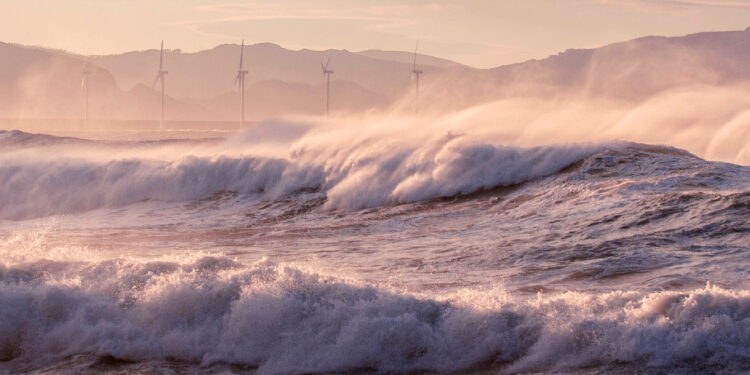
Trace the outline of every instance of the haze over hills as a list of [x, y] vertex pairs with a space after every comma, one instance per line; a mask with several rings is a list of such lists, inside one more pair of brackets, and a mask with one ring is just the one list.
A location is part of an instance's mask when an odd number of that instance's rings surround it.
[[[34, 48], [29, 48], [0, 42], [0, 87], [0, 113], [6, 117], [23, 117], [28, 115], [43, 117], [61, 115], [69, 105], [75, 105], [80, 108], [82, 104], [80, 92], [81, 82], [81, 73], [86, 65], [84, 60], [70, 55]], [[112, 76], [106, 69], [91, 65], [90, 87], [98, 92], [107, 93], [101, 97], [103, 107], [108, 107], [112, 98], [121, 95]]]
[[[372, 58], [408, 64], [412, 65], [414, 61], [414, 53], [399, 51], [368, 50], [364, 51], [356, 52], [356, 54]], [[417, 59], [419, 65], [426, 65], [441, 68], [446, 68], [461, 67], [465, 65], [449, 60], [432, 56], [421, 54], [418, 53]]]
[[[80, 118], [82, 109], [81, 73], [86, 65], [97, 68], [91, 77], [90, 118], [123, 119], [157, 119], [159, 115], [159, 87], [152, 87], [158, 66], [159, 50], [140, 51], [108, 56], [82, 56], [60, 51], [4, 43], [2, 54], [11, 58], [2, 60], [13, 68], [5, 69], [4, 82], [8, 87], [19, 88], [5, 92], [0, 117]], [[247, 118], [271, 117], [286, 114], [323, 114], [323, 83], [319, 62], [331, 56], [331, 67], [335, 72], [332, 78], [332, 100], [335, 111], [353, 112], [371, 109], [385, 109], [411, 88], [411, 64], [397, 61], [413, 55], [407, 52], [384, 52], [383, 56], [373, 57], [346, 51], [291, 51], [269, 43], [245, 46], [245, 68], [251, 72], [247, 77]], [[209, 50], [192, 53], [170, 50], [165, 51], [165, 69], [169, 71], [167, 78], [167, 118], [174, 120], [236, 120], [238, 113], [239, 93], [233, 84], [238, 66], [240, 45], [222, 45]], [[443, 66], [459, 65], [442, 59], [419, 55], [420, 59]], [[420, 68], [433, 75], [444, 68], [420, 63]], [[51, 97], [49, 92], [60, 93]]]
[[[90, 70], [89, 86], [91, 94], [89, 100], [89, 110], [90, 118], [115, 120], [128, 119], [153, 119], [160, 110], [159, 93], [143, 85], [137, 85], [127, 90], [120, 89], [110, 71], [89, 62], [85, 58], [60, 51], [0, 43], [0, 83], [4, 89], [0, 91], [0, 118], [41, 118], [80, 119], [83, 106], [82, 85], [82, 71]], [[167, 101], [169, 107], [184, 118], [207, 118], [214, 115], [198, 105], [185, 103], [169, 97]]]
[[[411, 56], [407, 52], [408, 62], [392, 61], [399, 58], [399, 54], [383, 53], [391, 59], [367, 55], [371, 53], [353, 53], [343, 50], [314, 51], [310, 50], [291, 51], [269, 42], [245, 46], [245, 67], [249, 72], [246, 83], [250, 84], [270, 80], [277, 80], [314, 85], [323, 84], [320, 63], [331, 57], [330, 67], [335, 71], [332, 79], [352, 82], [374, 92], [391, 97], [399, 95], [410, 84]], [[240, 48], [239, 44], [219, 45], [213, 49], [191, 53], [184, 53], [178, 50], [165, 50], [165, 67], [169, 72], [170, 87], [176, 97], [201, 99], [213, 97], [231, 91], [238, 66]], [[120, 86], [127, 89], [138, 83], [149, 84], [153, 81], [159, 57], [159, 49], [115, 55], [90, 57], [91, 61], [112, 72]], [[434, 58], [427, 59], [420, 57], [420, 67], [431, 74], [443, 68], [429, 65], [428, 60], [446, 67], [445, 60]]]
[[[742, 31], [700, 33], [681, 37], [646, 37], [592, 49], [572, 49], [550, 57], [489, 69], [476, 69], [440, 58], [418, 55], [419, 68], [423, 70], [421, 97], [424, 111], [441, 111], [464, 108], [484, 102], [511, 97], [537, 97], [584, 96], [636, 102], [663, 91], [690, 85], [727, 85], [738, 84], [750, 79], [750, 29]], [[159, 92], [151, 88], [158, 66], [159, 50], [151, 50], [104, 56], [82, 56], [64, 52], [2, 43], [0, 47], [0, 82], [6, 89], [0, 92], [0, 117], [80, 118], [82, 105], [80, 90], [81, 73], [87, 64], [94, 73], [91, 77], [90, 113], [92, 118], [121, 119], [157, 119], [159, 111]], [[323, 114], [324, 85], [319, 63], [331, 56], [332, 82], [332, 106], [335, 111], [356, 112], [367, 110], [406, 109], [412, 107], [411, 53], [390, 51], [336, 51], [289, 50], [268, 42], [245, 47], [245, 67], [248, 71], [246, 109], [249, 120], [292, 114]], [[239, 45], [221, 45], [212, 49], [191, 53], [167, 49], [165, 56], [167, 75], [167, 118], [175, 120], [237, 120], [239, 95], [233, 83], [238, 66]]]
[[590, 49], [571, 49], [541, 60], [535, 60], [483, 70], [469, 69], [447, 71], [425, 82], [424, 96], [426, 105], [431, 103], [442, 111], [448, 107], [459, 108], [487, 101], [511, 97], [539, 97], [578, 96], [637, 102], [664, 91], [691, 85], [734, 85], [750, 79], [750, 28], [743, 31], [711, 32], [693, 34], [681, 37], [668, 37], [650, 36]]
[[[325, 89], [323, 85], [311, 85], [294, 82], [287, 82], [280, 80], [266, 80], [249, 84], [246, 88], [246, 105], [249, 112], [254, 118], [262, 119], [275, 117], [284, 114], [323, 114], [324, 98], [323, 93]], [[334, 81], [335, 89], [331, 94], [331, 99], [337, 107], [346, 109], [351, 112], [358, 112], [370, 110], [385, 110], [393, 101], [384, 96], [363, 88], [355, 83], [348, 81]], [[228, 114], [228, 118], [236, 119], [238, 115], [239, 92], [235, 91], [196, 102], [218, 113]]]

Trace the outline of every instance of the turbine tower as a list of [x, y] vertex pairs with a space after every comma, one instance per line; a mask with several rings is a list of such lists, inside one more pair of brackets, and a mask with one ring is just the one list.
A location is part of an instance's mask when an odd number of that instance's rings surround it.
[[424, 71], [417, 69], [416, 61], [417, 57], [418, 41], [415, 49], [413, 61], [413, 65], [412, 76], [415, 82], [415, 113], [418, 113], [419, 107], [418, 108], [419, 94], [419, 84], [420, 76]]
[[330, 53], [328, 58], [325, 64], [321, 61], [322, 71], [324, 75], [326, 91], [326, 116], [330, 115], [329, 114], [330, 108], [330, 75], [334, 73], [333, 71], [328, 69], [332, 53]]
[[241, 118], [240, 127], [244, 126], [245, 118], [245, 76], [248, 72], [247, 70], [243, 70], [243, 61], [244, 43], [244, 39], [242, 40], [241, 49], [239, 67], [237, 75], [235, 80], [235, 84], [239, 84], [240, 93], [241, 99]]
[[165, 70], [163, 70], [163, 41], [162, 39], [160, 50], [160, 57], [159, 70], [153, 83], [152, 88], [156, 85], [157, 81], [161, 81], [161, 109], [160, 124], [160, 128], [163, 128], [164, 117], [165, 97], [165, 77], [168, 72]]
[[85, 124], [88, 124], [88, 119], [89, 97], [89, 78], [92, 72], [88, 70], [88, 66], [86, 65], [82, 73], [81, 88], [83, 99], [83, 119]]

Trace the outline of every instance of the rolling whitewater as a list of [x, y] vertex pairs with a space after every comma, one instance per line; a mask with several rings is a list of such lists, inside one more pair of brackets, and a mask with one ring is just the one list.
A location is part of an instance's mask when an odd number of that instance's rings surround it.
[[750, 258], [750, 167], [706, 160], [680, 148], [627, 142], [602, 142], [513, 146], [499, 138], [448, 131], [406, 140], [393, 135], [399, 131], [376, 129], [357, 136], [352, 130], [321, 131], [305, 123], [271, 123], [235, 135], [194, 139], [177, 136], [146, 140], [100, 140], [0, 130], [0, 372], [77, 373], [247, 373], [270, 374], [335, 373], [688, 373], [748, 371], [750, 356]]

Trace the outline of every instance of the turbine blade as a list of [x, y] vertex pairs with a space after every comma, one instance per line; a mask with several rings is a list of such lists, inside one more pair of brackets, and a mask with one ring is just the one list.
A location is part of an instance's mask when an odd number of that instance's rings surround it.
[[161, 71], [163, 66], [163, 40], [161, 41], [160, 54], [160, 58], [159, 71]]
[[321, 60], [321, 67], [323, 72], [325, 73], [327, 69], [323, 62]]
[[416, 64], [417, 52], [419, 41], [417, 41], [416, 44], [414, 52], [413, 63], [413, 70], [416, 70]]
[[241, 50], [240, 61], [239, 66], [239, 70], [242, 70], [243, 66], [243, 62], [244, 48], [244, 39], [242, 39]]
[[233, 85], [235, 85], [239, 82], [241, 74], [241, 72], [238, 72], [238, 73], [234, 82]]
[[161, 72], [159, 73], [157, 73], [156, 77], [152, 85], [152, 87], [153, 89], [160, 78], [161, 76]]

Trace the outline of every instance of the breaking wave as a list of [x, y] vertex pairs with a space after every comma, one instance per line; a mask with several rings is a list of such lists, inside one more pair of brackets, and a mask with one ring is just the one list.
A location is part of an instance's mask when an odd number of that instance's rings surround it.
[[606, 146], [584, 145], [559, 145], [521, 148], [476, 141], [467, 141], [455, 136], [446, 136], [418, 147], [377, 147], [334, 150], [323, 156], [318, 152], [301, 147], [294, 149], [291, 158], [279, 158], [241, 155], [185, 156], [167, 159], [122, 156], [102, 158], [68, 156], [64, 154], [30, 158], [26, 155], [0, 154], [0, 219], [21, 219], [127, 205], [147, 201], [175, 202], [205, 198], [220, 192], [231, 192], [263, 199], [274, 199], [300, 191], [319, 190], [326, 195], [326, 208], [352, 210], [464, 194], [505, 185], [511, 185], [552, 174]]
[[165, 258], [159, 261], [105, 260], [94, 262], [40, 260], [0, 265], [0, 360], [12, 361], [0, 366], [41, 366], [82, 354], [129, 363], [168, 360], [203, 366], [227, 363], [255, 367], [262, 374], [289, 374], [370, 371], [396, 373], [497, 369], [509, 372], [567, 371], [584, 368], [648, 368], [743, 369], [750, 357], [750, 291], [732, 291], [713, 286], [681, 292], [656, 292], [614, 291], [598, 294], [573, 292], [550, 295], [513, 296], [498, 288], [466, 290], [441, 299], [422, 294], [411, 294], [323, 275], [312, 270], [263, 260], [246, 266], [226, 257], [203, 255], [179, 262]]

